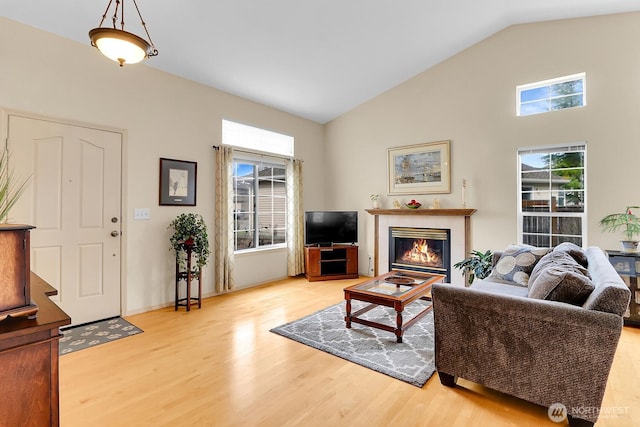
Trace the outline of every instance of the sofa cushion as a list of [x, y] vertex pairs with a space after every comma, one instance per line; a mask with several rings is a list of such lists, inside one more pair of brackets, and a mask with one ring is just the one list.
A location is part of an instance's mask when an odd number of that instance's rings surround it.
[[563, 242], [555, 247], [552, 252], [565, 252], [569, 254], [573, 259], [581, 265], [586, 268], [588, 266], [588, 262], [586, 252], [580, 247], [573, 243], [567, 242]]
[[475, 281], [470, 288], [503, 295], [509, 295], [521, 297], [528, 297], [528, 288], [515, 284], [512, 282], [503, 281], [498, 279], [483, 279], [485, 280]]
[[567, 269], [561, 266], [551, 265], [543, 270], [529, 288], [529, 298], [543, 299], [567, 303], [575, 305], [583, 305], [595, 287], [589, 278], [581, 273]]
[[551, 250], [550, 248], [540, 248], [527, 245], [509, 245], [493, 268], [490, 277], [511, 282], [525, 287], [528, 286], [529, 277], [534, 267], [539, 260]]
[[588, 270], [577, 262], [568, 252], [562, 250], [558, 251], [554, 250], [541, 258], [534, 268], [530, 277], [529, 298], [544, 299], [568, 303], [576, 305], [582, 305], [593, 291], [595, 287], [591, 281], [589, 275]]
[[530, 275], [529, 282], [530, 288], [542, 271], [552, 265], [557, 266], [561, 266], [568, 270], [578, 272], [590, 278], [588, 269], [580, 264], [567, 252], [561, 250], [557, 251], [554, 250], [543, 256], [534, 267]]

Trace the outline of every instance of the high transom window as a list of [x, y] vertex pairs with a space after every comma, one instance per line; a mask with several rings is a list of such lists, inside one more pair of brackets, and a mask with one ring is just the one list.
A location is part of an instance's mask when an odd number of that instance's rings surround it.
[[522, 243], [540, 247], [551, 247], [563, 242], [571, 242], [583, 247], [586, 239], [586, 145], [581, 145], [522, 149], [518, 150], [519, 212], [519, 235]]
[[568, 76], [517, 86], [516, 90], [517, 98], [517, 116], [523, 116], [537, 114], [551, 111], [583, 106], [586, 105], [585, 86], [585, 73], [581, 73]]

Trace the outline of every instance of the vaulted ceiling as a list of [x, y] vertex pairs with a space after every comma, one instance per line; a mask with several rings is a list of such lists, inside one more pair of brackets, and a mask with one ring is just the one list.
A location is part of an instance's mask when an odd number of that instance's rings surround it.
[[[623, 12], [640, 11], [638, 0], [306, 0], [136, 0], [159, 55], [146, 61], [146, 65], [319, 122], [325, 123], [489, 36], [513, 24]], [[108, 0], [1, 0], [0, 15], [88, 45], [88, 31], [98, 25], [107, 5]], [[144, 36], [132, 0], [124, 0], [126, 30]], [[105, 66], [118, 67], [116, 63], [105, 59]], [[103, 25], [110, 23], [111, 13]]]

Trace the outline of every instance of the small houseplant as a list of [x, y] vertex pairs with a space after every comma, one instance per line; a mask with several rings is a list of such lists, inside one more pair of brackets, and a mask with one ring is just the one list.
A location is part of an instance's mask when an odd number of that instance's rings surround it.
[[0, 223], [5, 222], [7, 218], [8, 213], [18, 200], [24, 191], [29, 180], [28, 179], [18, 183], [15, 181], [15, 177], [13, 171], [9, 169], [8, 163], [9, 155], [5, 149], [0, 156]]
[[372, 202], [372, 208], [374, 209], [378, 209], [380, 205], [379, 206], [379, 201], [380, 195], [378, 194], [372, 194], [371, 193], [370, 198]]
[[462, 269], [462, 274], [467, 276], [468, 285], [472, 284], [475, 278], [484, 279], [492, 272], [492, 262], [493, 254], [490, 249], [483, 253], [476, 250], [472, 250], [469, 257], [455, 264], [453, 268]]
[[183, 213], [174, 219], [170, 224], [168, 228], [173, 230], [174, 232], [170, 239], [171, 246], [170, 248], [175, 254], [178, 265], [183, 269], [187, 267], [187, 247], [191, 248], [192, 255], [195, 259], [195, 267], [192, 268], [196, 274], [207, 264], [210, 253], [207, 228], [205, 222], [200, 214], [189, 213], [187, 214]]
[[632, 212], [632, 209], [640, 209], [640, 206], [627, 206], [624, 212], [609, 214], [599, 221], [604, 231], [612, 232], [621, 231], [623, 232], [625, 239], [621, 241], [624, 250], [638, 250], [638, 237], [640, 234], [640, 218]]

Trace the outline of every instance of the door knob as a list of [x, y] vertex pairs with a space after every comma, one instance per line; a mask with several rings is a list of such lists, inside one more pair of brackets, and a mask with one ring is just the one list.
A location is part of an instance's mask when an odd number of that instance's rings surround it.
[[117, 231], [115, 230], [110, 233], [112, 237], [116, 237], [119, 236], [120, 233]]

